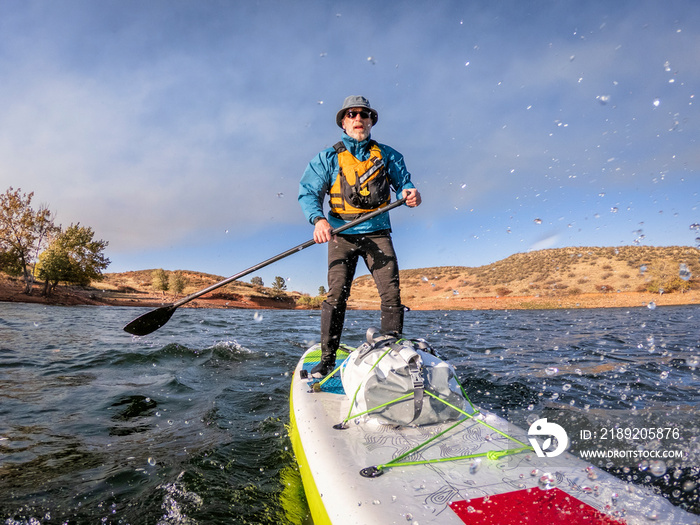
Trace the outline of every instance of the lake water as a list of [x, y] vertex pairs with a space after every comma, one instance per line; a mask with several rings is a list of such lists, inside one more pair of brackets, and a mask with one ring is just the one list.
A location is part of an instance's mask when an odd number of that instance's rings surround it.
[[[271, 311], [179, 309], [166, 326], [141, 339], [122, 332], [123, 325], [148, 310], [110, 307], [49, 307], [40, 305], [0, 303], [0, 522], [7, 524], [82, 523], [135, 524], [282, 524], [305, 512], [301, 506], [287, 516], [283, 502], [295, 490], [294, 462], [286, 429], [291, 373], [304, 349], [318, 339], [319, 313], [312, 311]], [[473, 402], [525, 427], [532, 418], [556, 412], [573, 417], [606, 417], [609, 424], [622, 414], [631, 414], [635, 425], [666, 425], [671, 420], [682, 427], [687, 458], [660, 464], [604, 465], [632, 483], [652, 483], [674, 503], [700, 514], [698, 501], [700, 306], [591, 310], [430, 312], [418, 311], [406, 313], [406, 336], [426, 339], [456, 368]], [[352, 346], [362, 343], [367, 327], [378, 324], [378, 312], [350, 311], [343, 340]]]

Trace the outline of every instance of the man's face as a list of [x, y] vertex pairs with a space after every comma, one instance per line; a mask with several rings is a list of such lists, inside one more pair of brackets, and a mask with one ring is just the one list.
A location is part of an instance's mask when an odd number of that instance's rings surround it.
[[372, 126], [371, 114], [367, 109], [359, 107], [357, 108], [349, 108], [346, 112], [342, 122], [343, 128], [347, 135], [360, 142], [365, 140], [369, 137]]

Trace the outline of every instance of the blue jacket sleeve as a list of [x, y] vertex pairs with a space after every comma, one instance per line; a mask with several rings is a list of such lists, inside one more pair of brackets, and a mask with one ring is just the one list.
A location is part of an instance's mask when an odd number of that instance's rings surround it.
[[331, 175], [333, 171], [332, 155], [333, 149], [330, 148], [323, 151], [313, 158], [308, 165], [305, 170], [300, 181], [298, 200], [305, 216], [311, 224], [316, 217], [324, 217], [323, 206], [324, 199], [329, 191], [331, 184]]
[[411, 176], [406, 167], [403, 155], [389, 146], [382, 145], [380, 146], [383, 150], [383, 155], [386, 160], [387, 171], [390, 182], [396, 193], [396, 198], [400, 200], [404, 189], [416, 188], [411, 181]]

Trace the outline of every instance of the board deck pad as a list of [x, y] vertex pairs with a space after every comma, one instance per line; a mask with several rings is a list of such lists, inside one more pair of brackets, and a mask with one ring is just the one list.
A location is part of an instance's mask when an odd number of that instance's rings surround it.
[[[303, 358], [302, 369], [310, 373], [313, 368], [321, 362], [321, 350], [320, 346], [306, 353]], [[340, 373], [337, 373], [323, 383], [322, 390], [329, 393], [344, 395], [345, 391], [342, 384]], [[352, 348], [342, 347], [336, 352], [336, 366], [338, 366], [349, 354]]]
[[536, 488], [526, 489], [464, 501], [456, 501], [448, 504], [466, 525], [540, 524], [557, 525], [626, 525], [626, 522], [616, 520], [556, 487], [545, 490]]

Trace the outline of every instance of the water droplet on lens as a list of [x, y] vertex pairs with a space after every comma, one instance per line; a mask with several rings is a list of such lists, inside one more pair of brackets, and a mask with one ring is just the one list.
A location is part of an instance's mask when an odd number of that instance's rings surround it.
[[545, 473], [540, 477], [538, 481], [538, 485], [543, 489], [549, 489], [553, 487], [556, 483], [555, 477], [549, 473]]
[[684, 280], [687, 281], [692, 277], [692, 273], [688, 267], [685, 263], [681, 263], [679, 267], [679, 277]]
[[648, 309], [653, 310], [656, 308], [656, 303], [652, 301], [647, 306]]
[[475, 474], [479, 469], [481, 465], [481, 461], [480, 459], [476, 459], [476, 460], [472, 462], [469, 469], [470, 473], [471, 474]]
[[254, 317], [254, 321], [259, 322], [261, 322], [263, 319], [263, 315], [259, 312], [255, 312]]
[[156, 461], [153, 457], [149, 457], [147, 461], [150, 466], [154, 466], [156, 465]]
[[657, 477], [663, 476], [667, 471], [666, 465], [663, 461], [659, 460], [655, 460], [650, 463], [650, 467], [649, 469], [652, 474]]
[[697, 485], [694, 481], [688, 480], [682, 484], [682, 487], [683, 491], [688, 492], [692, 491]]
[[555, 367], [549, 367], [545, 369], [545, 371], [546, 375], [551, 376], [555, 375], [560, 371]]
[[542, 219], [538, 218], [537, 217], [534, 221], [534, 223], [540, 225], [538, 224], [542, 224]]

